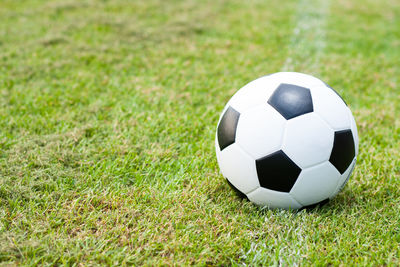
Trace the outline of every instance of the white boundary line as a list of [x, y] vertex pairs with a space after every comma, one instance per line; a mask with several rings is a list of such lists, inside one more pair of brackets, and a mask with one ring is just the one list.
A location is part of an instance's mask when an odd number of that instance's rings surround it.
[[330, 0], [299, 0], [297, 8], [296, 25], [293, 31], [293, 34], [288, 47], [289, 52], [284, 64], [282, 67], [282, 71], [305, 71], [313, 73], [318, 73], [319, 61], [324, 51], [326, 44], [325, 40], [326, 36], [326, 18], [329, 14], [329, 10]]
[[[282, 67], [282, 71], [292, 71], [307, 72], [314, 75], [319, 73], [320, 61], [325, 49], [326, 43], [326, 19], [329, 14], [329, 10], [330, 0], [299, 0], [297, 8], [296, 23], [288, 48], [288, 55]], [[297, 238], [297, 242], [285, 246], [281, 244], [279, 255], [279, 265], [288, 265], [297, 266], [301, 261], [301, 253], [305, 250], [304, 246], [308, 237], [302, 226], [291, 229]]]

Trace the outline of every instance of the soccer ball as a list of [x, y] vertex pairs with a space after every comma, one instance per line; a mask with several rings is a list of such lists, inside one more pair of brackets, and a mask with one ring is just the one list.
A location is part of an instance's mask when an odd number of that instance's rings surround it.
[[255, 204], [272, 208], [297, 209], [325, 203], [332, 198], [344, 187], [354, 168], [358, 151], [358, 139], [356, 123], [350, 110], [344, 101], [335, 91], [322, 81], [310, 75], [292, 72], [280, 72], [254, 80], [243, 87], [229, 100], [222, 113], [218, 124], [215, 143], [217, 159], [222, 174], [234, 189]]

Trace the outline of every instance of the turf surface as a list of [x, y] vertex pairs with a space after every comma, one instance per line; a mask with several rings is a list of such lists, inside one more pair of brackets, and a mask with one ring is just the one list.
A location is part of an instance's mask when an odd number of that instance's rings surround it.
[[[9, 265], [107, 264], [112, 265], [190, 265], [390, 265], [400, 265], [400, 118], [400, 26], [400, 3], [395, 0], [373, 1], [332, 1], [318, 10], [321, 1], [193, 1], [93, 1], [76, 1], [2, 0], [0, 7], [0, 264]], [[347, 186], [332, 202], [317, 210], [297, 212], [262, 209], [239, 199], [220, 175], [214, 153], [214, 137], [218, 116], [226, 102], [241, 86], [260, 76], [278, 71], [283, 68], [314, 74], [327, 82], [341, 94], [352, 109], [359, 127], [360, 153], [355, 171]]]

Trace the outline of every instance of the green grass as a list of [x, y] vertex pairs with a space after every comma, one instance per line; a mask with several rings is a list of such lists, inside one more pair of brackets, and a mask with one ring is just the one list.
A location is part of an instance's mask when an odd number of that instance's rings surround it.
[[2, 0], [0, 8], [0, 263], [11, 265], [107, 264], [112, 265], [279, 265], [400, 265], [400, 92], [400, 3], [395, 0], [373, 1], [331, 1], [325, 23], [325, 48], [319, 53], [318, 66], [293, 62], [294, 70], [316, 75], [338, 90], [352, 109], [359, 127], [360, 153], [355, 171], [347, 186], [330, 204], [316, 210], [297, 212], [262, 209], [237, 198], [220, 175], [214, 153], [214, 140], [216, 124], [223, 107], [236, 90], [257, 77], [281, 70], [287, 57], [295, 52], [292, 37], [298, 16], [298, 4], [294, 1], [193, 1], [122, 1], [78, 1]]

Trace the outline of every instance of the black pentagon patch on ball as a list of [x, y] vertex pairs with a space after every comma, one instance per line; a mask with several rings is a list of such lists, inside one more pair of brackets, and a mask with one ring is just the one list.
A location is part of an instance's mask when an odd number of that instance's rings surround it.
[[327, 87], [331, 89], [335, 94], [339, 96], [346, 106], [347, 106], [347, 103], [346, 102], [339, 93], [326, 83], [324, 83]]
[[313, 106], [311, 94], [310, 89], [296, 85], [281, 83], [269, 99], [268, 103], [278, 111], [284, 118], [288, 120], [295, 117], [311, 112], [313, 112]]
[[353, 160], [355, 156], [355, 146], [353, 136], [351, 130], [343, 130], [341, 131], [337, 131], [335, 132], [333, 148], [330, 157], [329, 161], [333, 164], [340, 173], [343, 174], [349, 166]]
[[239, 118], [240, 117], [240, 113], [231, 107], [229, 107], [224, 114], [218, 126], [217, 132], [217, 136], [219, 145], [221, 151], [228, 146], [234, 143], [235, 141], [236, 131]]
[[281, 150], [256, 160], [256, 166], [259, 182], [262, 187], [273, 190], [284, 192], [289, 192], [295, 183], [302, 169], [296, 165], [282, 150]]
[[318, 208], [316, 207], [321, 207], [328, 203], [329, 202], [329, 198], [328, 198], [326, 199], [325, 199], [319, 202], [305, 206], [302, 207], [299, 211], [306, 209], [308, 210], [312, 210]]

